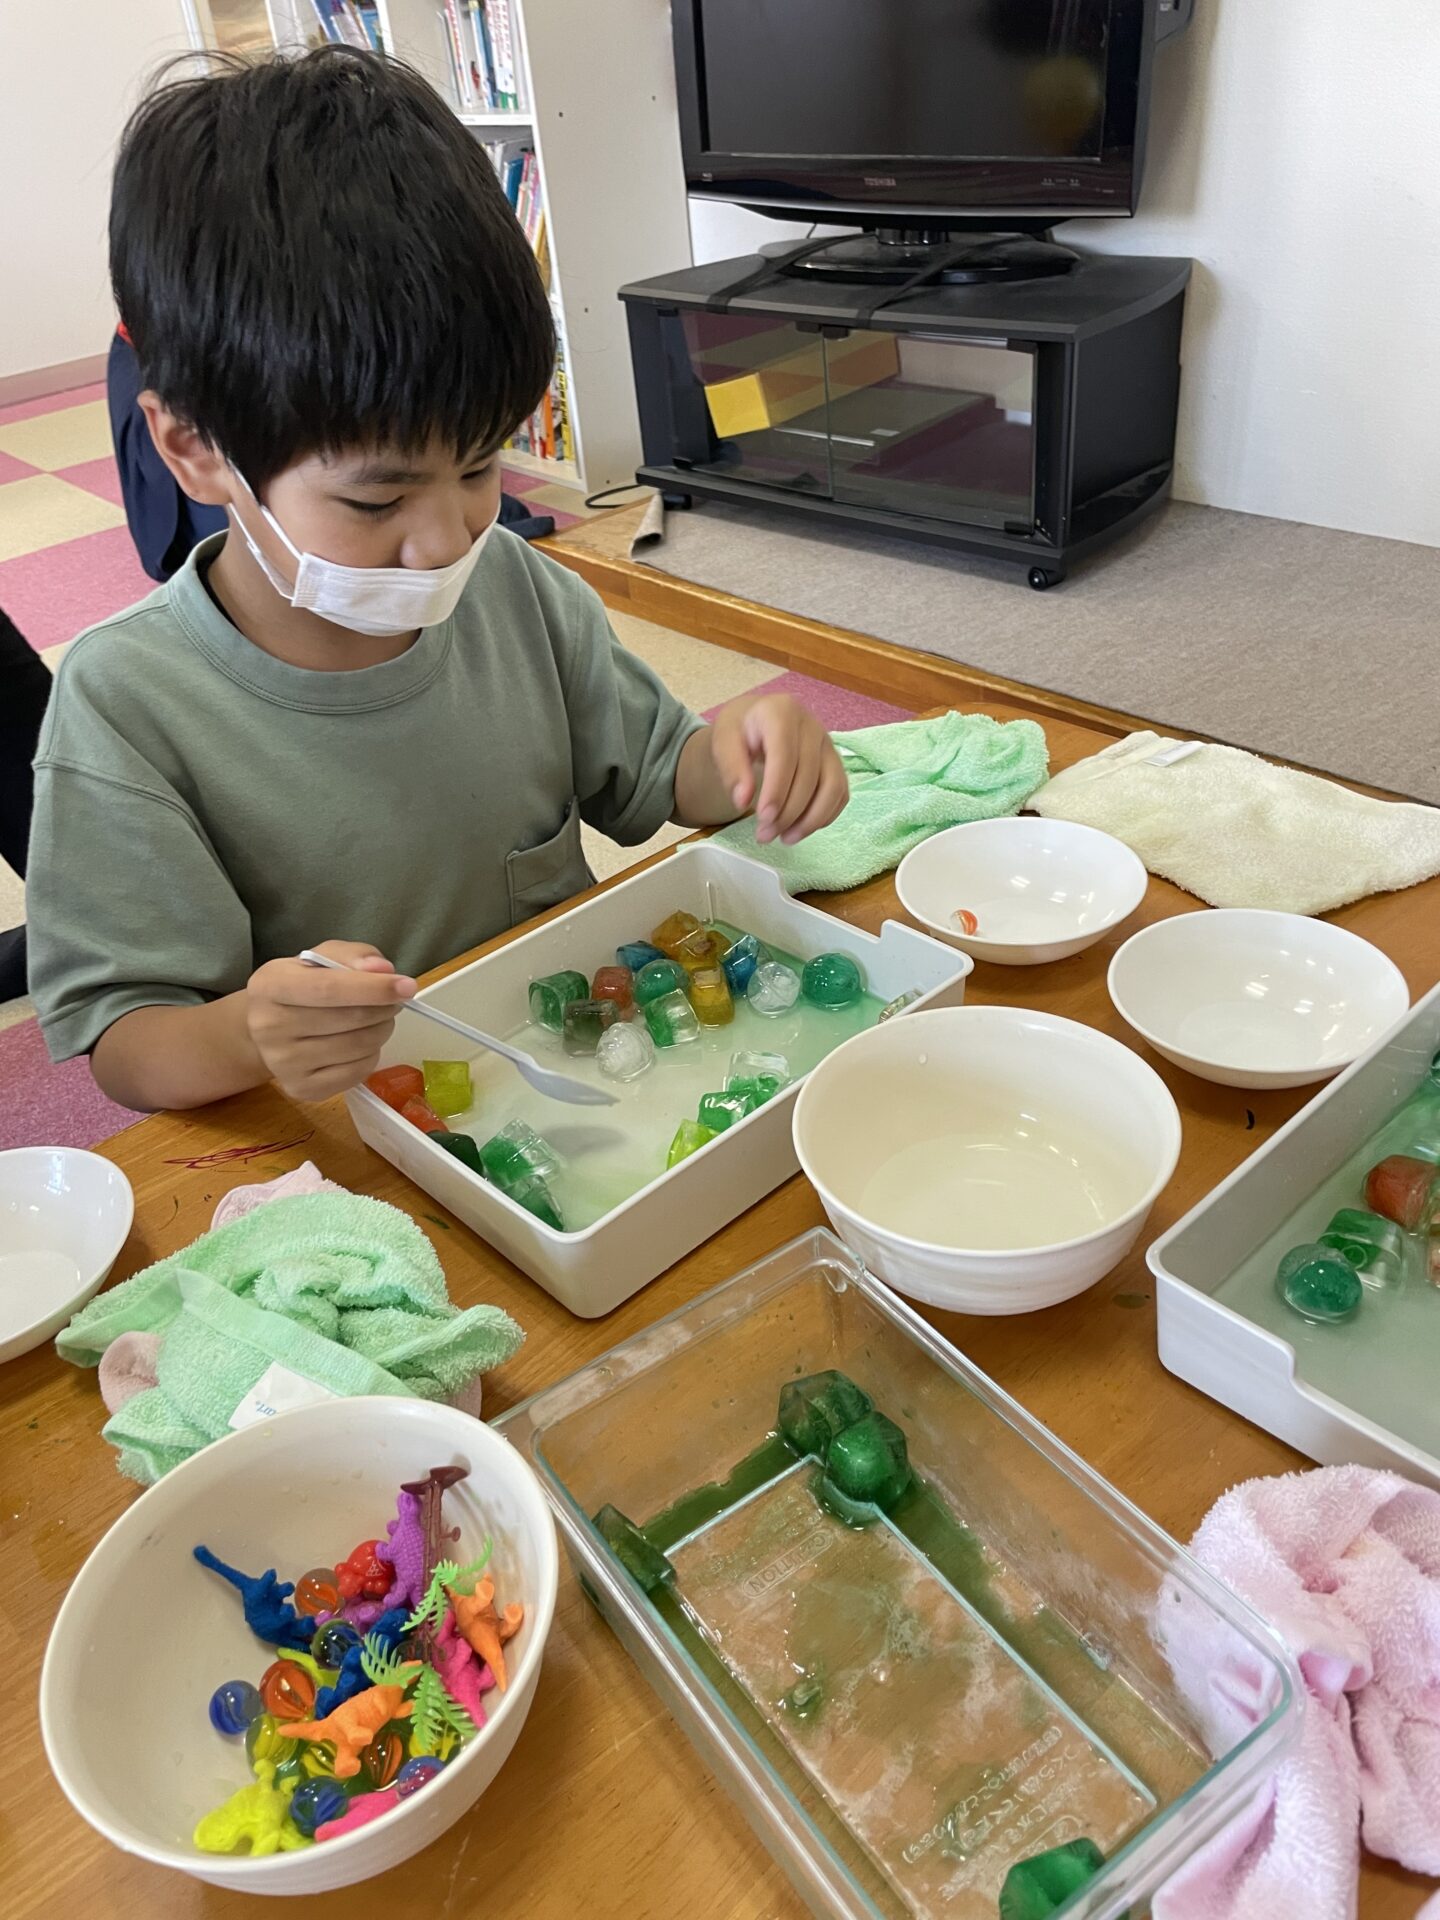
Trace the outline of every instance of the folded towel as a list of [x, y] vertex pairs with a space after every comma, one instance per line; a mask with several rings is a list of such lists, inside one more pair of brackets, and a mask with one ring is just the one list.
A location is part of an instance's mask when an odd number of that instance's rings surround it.
[[[1319, 915], [1372, 894], [1406, 888], [1440, 873], [1440, 809], [1368, 798], [1318, 776], [1273, 765], [1237, 748], [1178, 742], [1148, 731], [1133, 734], [1057, 775], [1029, 802], [1035, 813], [1100, 828], [1128, 844], [1151, 871], [1217, 907], [1262, 908]], [[1161, 765], [1154, 758], [1184, 745], [1183, 756]]]
[[323, 1177], [314, 1163], [307, 1160], [299, 1167], [265, 1182], [238, 1185], [222, 1196], [215, 1209], [211, 1222], [212, 1230], [227, 1225], [262, 1206], [294, 1195], [327, 1191], [338, 1192], [349, 1191]]
[[777, 869], [788, 892], [846, 890], [895, 867], [912, 848], [941, 828], [1016, 813], [1045, 778], [1049, 758], [1043, 729], [1030, 719], [1000, 723], [987, 716], [950, 713], [938, 718], [895, 723], [834, 736], [852, 785], [848, 806], [836, 821], [794, 846], [756, 842], [753, 819], [739, 821], [716, 836], [716, 842]]
[[[1440, 1493], [1391, 1473], [1347, 1466], [1252, 1481], [1222, 1496], [1191, 1542], [1196, 1557], [1269, 1621], [1297, 1658], [1306, 1686], [1299, 1738], [1243, 1813], [1192, 1857], [1154, 1898], [1154, 1920], [1271, 1920], [1291, 1914], [1310, 1920], [1355, 1920], [1360, 1837], [1369, 1849], [1424, 1874], [1440, 1874]], [[1160, 1626], [1177, 1680], [1210, 1736], [1228, 1748], [1264, 1717], [1274, 1704], [1224, 1626], [1202, 1621], [1182, 1590], [1171, 1587], [1161, 1601]]]
[[425, 1234], [399, 1210], [367, 1197], [333, 1190], [273, 1200], [99, 1296], [78, 1313], [56, 1342], [63, 1358], [94, 1365], [120, 1336], [140, 1333], [160, 1336], [155, 1385], [124, 1399], [103, 1431], [121, 1451], [121, 1469], [146, 1483], [224, 1432], [244, 1399], [274, 1364], [333, 1393], [407, 1394], [428, 1399], [465, 1397], [477, 1375], [513, 1356], [524, 1336], [507, 1314], [491, 1305], [455, 1310], [448, 1298], [440, 1264]]

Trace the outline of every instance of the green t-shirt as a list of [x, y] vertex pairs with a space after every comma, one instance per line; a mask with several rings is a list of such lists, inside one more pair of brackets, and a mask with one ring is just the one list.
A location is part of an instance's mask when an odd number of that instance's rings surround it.
[[646, 840], [672, 813], [678, 752], [700, 722], [613, 636], [598, 597], [574, 574], [497, 528], [451, 620], [423, 632], [403, 656], [375, 667], [330, 673], [297, 668], [270, 657], [234, 629], [207, 592], [201, 575], [225, 536], [203, 542], [176, 577], [137, 606], [81, 636], [61, 665], [40, 747], [27, 890], [30, 980], [48, 1045], [57, 1060], [88, 1051], [121, 1014], [149, 1004], [196, 1004], [241, 988], [257, 965], [329, 938], [374, 942], [404, 973], [421, 973], [571, 895], [589, 883], [578, 831], [582, 820], [625, 845]]

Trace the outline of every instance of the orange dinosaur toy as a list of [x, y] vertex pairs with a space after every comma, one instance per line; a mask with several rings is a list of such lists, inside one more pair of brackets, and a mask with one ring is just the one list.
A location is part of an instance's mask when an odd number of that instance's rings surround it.
[[516, 1633], [523, 1622], [524, 1612], [522, 1603], [514, 1602], [506, 1606], [502, 1614], [497, 1612], [494, 1603], [495, 1586], [493, 1577], [487, 1575], [479, 1581], [473, 1594], [464, 1594], [449, 1586], [445, 1590], [453, 1610], [456, 1626], [462, 1636], [481, 1660], [488, 1664], [500, 1691], [506, 1690], [507, 1677], [502, 1647]]
[[[408, 1679], [398, 1684], [376, 1684], [344, 1701], [322, 1720], [287, 1724], [284, 1731], [289, 1737], [311, 1741], [331, 1741], [335, 1747], [334, 1775], [338, 1779], [350, 1778], [360, 1772], [362, 1751], [388, 1723], [411, 1716], [414, 1704], [405, 1698]], [[399, 1669], [406, 1676], [418, 1671], [419, 1663], [411, 1662]]]

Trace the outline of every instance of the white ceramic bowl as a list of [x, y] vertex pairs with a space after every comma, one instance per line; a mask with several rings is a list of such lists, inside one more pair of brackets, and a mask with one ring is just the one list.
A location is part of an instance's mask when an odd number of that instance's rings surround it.
[[1409, 992], [1402, 974], [1380, 950], [1350, 932], [1306, 916], [1247, 909], [1215, 909], [1174, 916], [1139, 931], [1114, 954], [1108, 973], [1109, 996], [1124, 1019], [1164, 1058], [1209, 1081], [1254, 1090], [1296, 1087], [1330, 1078], [1366, 1051], [1409, 1007]]
[[1077, 1022], [1025, 1009], [987, 1006], [919, 1012], [861, 1033], [824, 1060], [801, 1087], [793, 1118], [796, 1153], [836, 1229], [876, 1275], [909, 1297], [956, 1312], [1006, 1314], [1040, 1309], [1079, 1294], [1113, 1268], [1133, 1244], [1178, 1158], [1181, 1129], [1176, 1104], [1159, 1076], [1129, 1047]]
[[[931, 931], [979, 961], [1015, 966], [1051, 963], [1084, 950], [1137, 909], [1149, 885], [1146, 869], [1132, 850], [1114, 837], [1084, 825], [1030, 816], [1004, 818], [956, 826], [936, 834], [911, 851], [896, 870], [896, 889], [907, 912]], [[952, 917], [962, 907], [978, 918], [978, 932], [965, 935]]]
[[0, 1364], [28, 1351], [52, 1337], [102, 1286], [130, 1231], [134, 1211], [133, 1192], [123, 1172], [100, 1156], [83, 1150], [54, 1147], [29, 1147], [0, 1152]]
[[[467, 1812], [496, 1776], [515, 1743], [532, 1702], [555, 1605], [558, 1567], [554, 1524], [537, 1478], [516, 1450], [485, 1425], [447, 1406], [390, 1397], [329, 1400], [264, 1420], [202, 1450], [147, 1491], [107, 1532], [76, 1576], [53, 1627], [40, 1682], [41, 1727], [50, 1765], [67, 1797], [91, 1825], [125, 1852], [249, 1894], [310, 1894], [358, 1883], [416, 1854]], [[193, 1559], [197, 1542], [247, 1573], [277, 1567], [289, 1579], [383, 1532], [400, 1484], [447, 1464], [468, 1465], [471, 1477], [445, 1495], [444, 1512], [461, 1533], [454, 1557], [473, 1560], [491, 1535], [498, 1601], [524, 1600], [525, 1622], [507, 1648], [509, 1687], [487, 1693], [488, 1724], [434, 1780], [379, 1820], [337, 1839], [262, 1858], [202, 1853], [190, 1841], [197, 1819], [251, 1781], [242, 1742], [214, 1732], [206, 1712], [213, 1689], [233, 1677], [255, 1681], [273, 1655], [245, 1626], [236, 1591]]]

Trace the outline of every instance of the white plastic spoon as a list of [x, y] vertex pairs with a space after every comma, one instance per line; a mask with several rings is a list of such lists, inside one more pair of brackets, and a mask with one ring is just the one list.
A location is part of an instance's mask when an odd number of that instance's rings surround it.
[[[616, 1104], [616, 1096], [601, 1088], [590, 1085], [562, 1072], [545, 1067], [532, 1056], [423, 1002], [405, 1001], [397, 1003], [398, 1008], [424, 1017], [473, 1043], [510, 1061], [529, 1085], [543, 1095], [568, 1104], [595, 1106]], [[340, 962], [311, 950], [303, 950], [298, 957], [304, 964], [339, 971], [352, 970]]]

